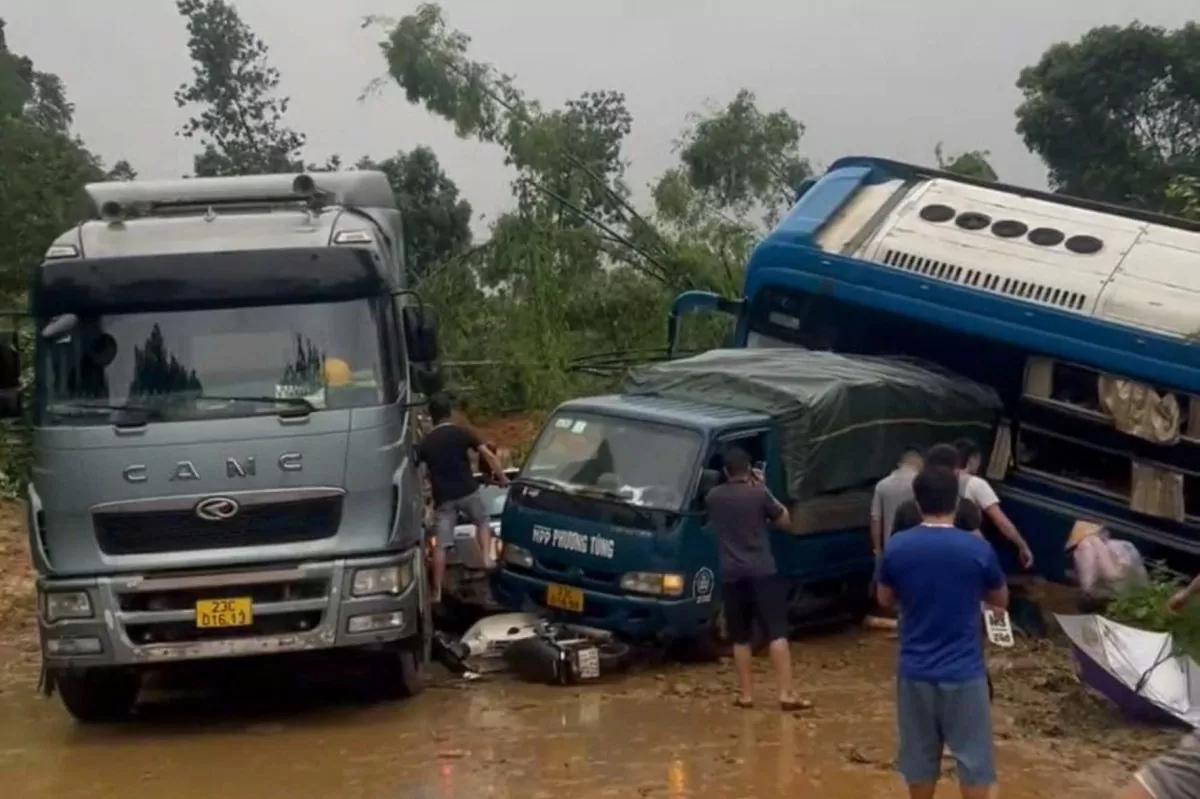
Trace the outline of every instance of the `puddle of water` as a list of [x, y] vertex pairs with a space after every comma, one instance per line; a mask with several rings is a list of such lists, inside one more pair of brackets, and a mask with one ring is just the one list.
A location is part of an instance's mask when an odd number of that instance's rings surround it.
[[[816, 708], [797, 715], [782, 714], [765, 704], [754, 712], [732, 709], [729, 666], [674, 667], [575, 690], [495, 680], [464, 687], [441, 683], [410, 702], [368, 705], [335, 701], [308, 706], [297, 700], [248, 712], [211, 698], [155, 706], [139, 721], [110, 728], [86, 728], [73, 724], [55, 700], [46, 702], [15, 691], [0, 694], [0, 781], [19, 797], [158, 799], [165, 795], [189, 799], [225, 794], [273, 799], [408, 797], [414, 799], [651, 797], [723, 799], [811, 795], [832, 799], [905, 797], [903, 786], [889, 767], [892, 754], [891, 645], [878, 637], [843, 636], [796, 644], [797, 683]], [[1002, 742], [1000, 760], [1003, 796], [1075, 799], [1104, 794], [1066, 763], [1041, 758]], [[760, 673], [760, 703], [771, 695], [770, 673]], [[949, 785], [939, 795], [957, 795]]]

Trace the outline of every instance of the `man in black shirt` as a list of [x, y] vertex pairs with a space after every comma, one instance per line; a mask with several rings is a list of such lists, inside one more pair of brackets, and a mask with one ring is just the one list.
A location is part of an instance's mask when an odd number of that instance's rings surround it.
[[750, 456], [741, 448], [731, 447], [722, 454], [727, 481], [709, 490], [705, 499], [708, 526], [717, 533], [725, 619], [728, 633], [733, 643], [734, 662], [739, 692], [734, 704], [745, 709], [753, 706], [751, 643], [755, 621], [762, 625], [769, 641], [770, 656], [779, 684], [779, 699], [782, 710], [791, 711], [800, 707], [793, 693], [788, 630], [788, 588], [785, 578], [779, 577], [770, 544], [769, 526], [786, 529], [790, 521], [787, 509], [775, 499], [752, 468]]
[[435, 544], [432, 561], [433, 601], [440, 602], [446, 563], [445, 550], [454, 544], [454, 530], [460, 513], [476, 526], [478, 544], [488, 569], [494, 566], [489, 514], [478, 492], [479, 485], [474, 475], [469, 456], [470, 451], [477, 452], [482, 462], [495, 474], [500, 486], [507, 486], [508, 482], [499, 459], [473, 431], [452, 421], [450, 404], [444, 397], [433, 397], [428, 405], [434, 426], [417, 447], [418, 463], [425, 465], [431, 485], [435, 514]]

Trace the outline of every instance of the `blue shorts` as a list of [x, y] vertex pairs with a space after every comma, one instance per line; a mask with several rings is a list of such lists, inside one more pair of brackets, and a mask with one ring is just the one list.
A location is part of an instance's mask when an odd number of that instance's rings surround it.
[[987, 677], [956, 683], [918, 681], [901, 678], [897, 679], [897, 712], [899, 747], [897, 767], [909, 785], [934, 784], [940, 776], [943, 748], [948, 748], [956, 763], [956, 774], [959, 784], [973, 787], [990, 786], [996, 782], [988, 684]]

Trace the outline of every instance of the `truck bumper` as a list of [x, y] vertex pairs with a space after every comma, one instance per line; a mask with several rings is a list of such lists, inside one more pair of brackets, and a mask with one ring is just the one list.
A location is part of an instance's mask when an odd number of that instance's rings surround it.
[[712, 601], [699, 602], [694, 598], [664, 599], [583, 589], [584, 599], [582, 614], [549, 608], [545, 603], [546, 590], [551, 581], [503, 568], [493, 577], [492, 590], [497, 602], [513, 611], [534, 612], [551, 618], [606, 630], [632, 641], [649, 641], [692, 637], [706, 634], [718, 609]]
[[[158, 664], [199, 659], [248, 656], [384, 644], [416, 636], [425, 631], [428, 606], [423, 559], [418, 547], [399, 554], [259, 568], [252, 571], [217, 571], [159, 576], [153, 574], [81, 579], [41, 579], [38, 584], [39, 629], [44, 663], [49, 670]], [[252, 606], [252, 623], [246, 626], [211, 629], [197, 628], [195, 603], [204, 599], [249, 598]], [[412, 579], [399, 593], [356, 597], [351, 590], [355, 573], [362, 569], [408, 565]], [[88, 617], [46, 621], [47, 595], [53, 593], [86, 594], [92, 614]]]

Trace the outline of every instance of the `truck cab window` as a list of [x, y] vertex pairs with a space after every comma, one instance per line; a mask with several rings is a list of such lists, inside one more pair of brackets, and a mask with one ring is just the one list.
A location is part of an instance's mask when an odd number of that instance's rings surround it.
[[632, 504], [676, 511], [683, 507], [699, 463], [701, 440], [699, 434], [689, 430], [636, 419], [564, 411], [548, 423], [526, 461], [522, 475], [560, 485], [565, 489], [583, 494], [597, 493], [612, 499], [623, 499]]
[[380, 331], [379, 309], [368, 299], [344, 302], [123, 314], [79, 315], [79, 324], [71, 331], [41, 343], [42, 368], [38, 373], [43, 386], [41, 414], [42, 424], [97, 424], [115, 407], [133, 407], [153, 411], [153, 420], [169, 421], [248, 416], [276, 412], [282, 404], [302, 399], [315, 410], [373, 406], [384, 403], [387, 364]]

